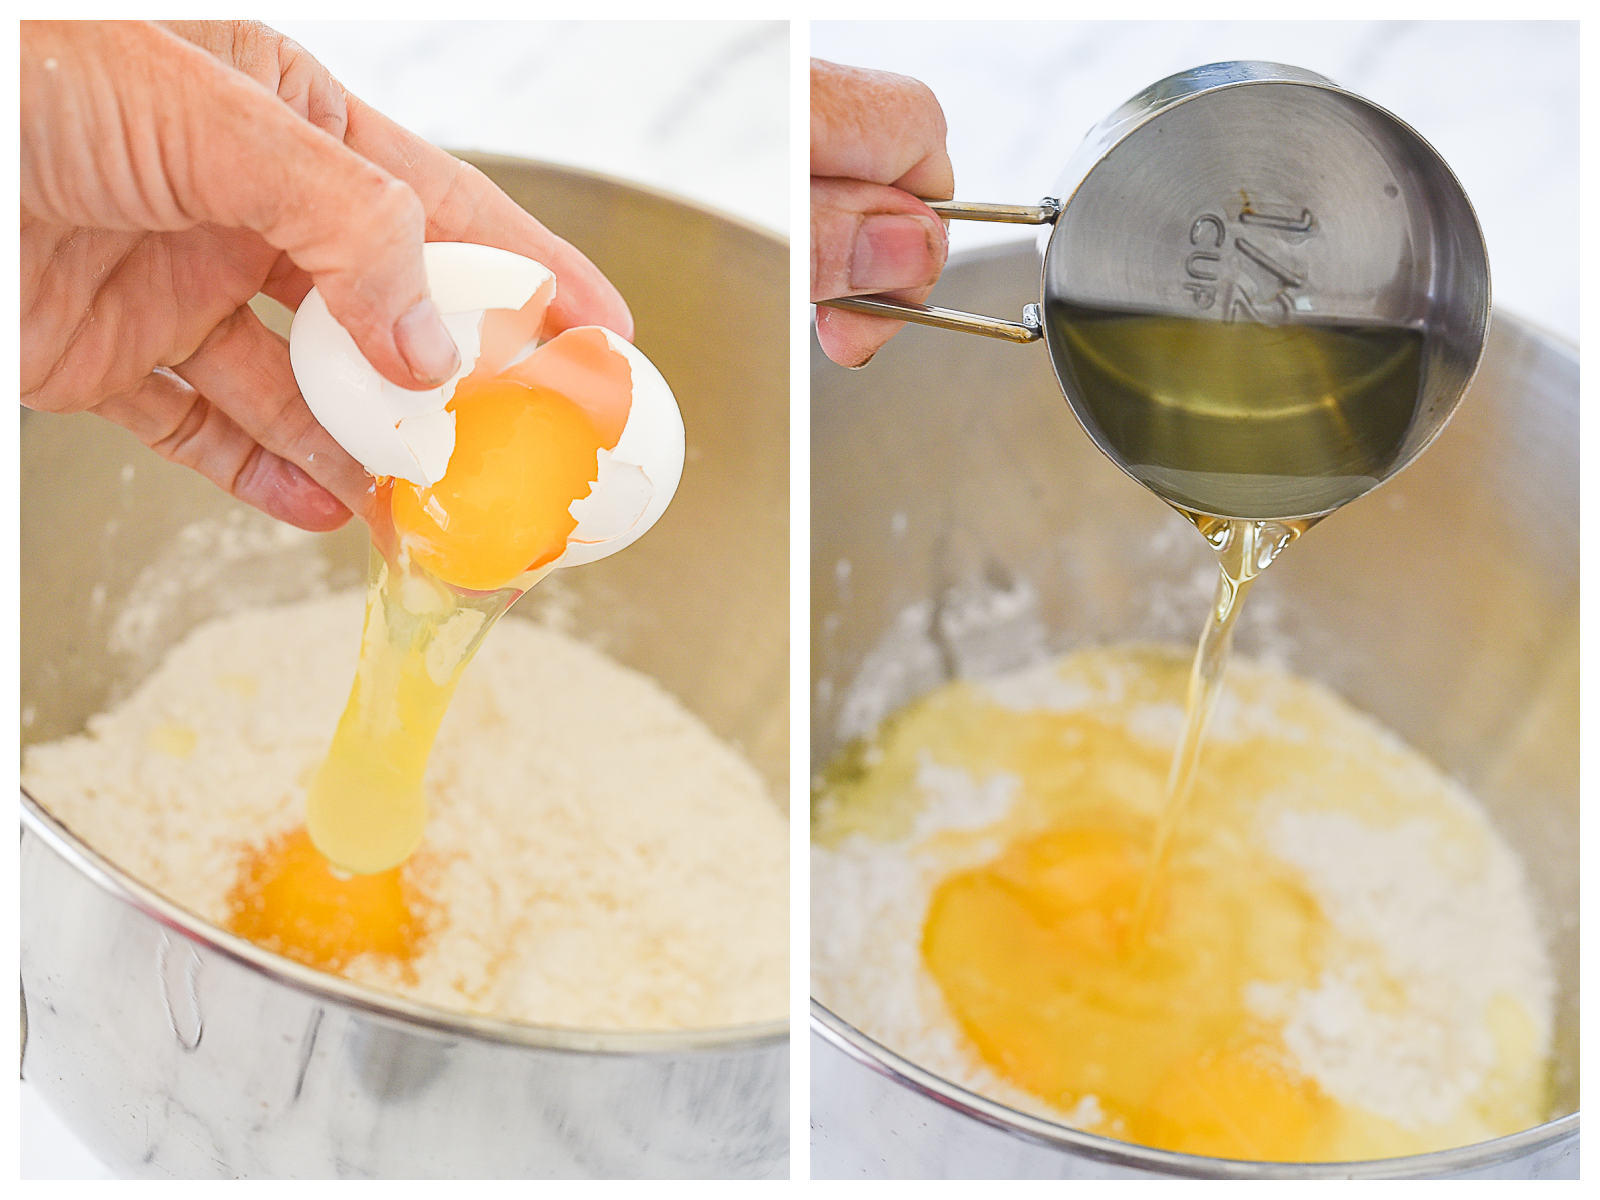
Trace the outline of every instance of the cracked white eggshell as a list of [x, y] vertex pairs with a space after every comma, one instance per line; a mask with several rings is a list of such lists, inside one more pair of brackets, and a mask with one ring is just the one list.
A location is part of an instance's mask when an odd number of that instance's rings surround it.
[[444, 474], [455, 443], [455, 418], [445, 408], [460, 380], [471, 372], [480, 354], [480, 332], [485, 309], [520, 309], [555, 277], [540, 263], [502, 249], [469, 243], [434, 242], [423, 245], [430, 294], [461, 354], [461, 367], [442, 387], [418, 391], [401, 388], [384, 379], [363, 357], [349, 333], [333, 318], [317, 288], [310, 290], [297, 311], [290, 332], [291, 366], [303, 396], [316, 419], [371, 475], [398, 477], [420, 485], [434, 485]]
[[628, 418], [614, 448], [599, 451], [599, 475], [588, 497], [573, 502], [568, 511], [579, 522], [556, 566], [567, 567], [598, 561], [630, 545], [652, 527], [668, 506], [680, 481], [685, 454], [685, 435], [680, 410], [664, 378], [649, 359], [628, 341], [609, 330], [602, 330], [609, 348], [624, 357], [630, 368], [631, 398]]

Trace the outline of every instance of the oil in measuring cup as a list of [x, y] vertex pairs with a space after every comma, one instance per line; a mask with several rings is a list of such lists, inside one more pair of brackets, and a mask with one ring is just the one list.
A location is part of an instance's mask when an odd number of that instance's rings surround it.
[[1421, 390], [1424, 334], [1407, 326], [1303, 321], [1276, 325], [1059, 304], [1049, 310], [1051, 352], [1091, 435], [1131, 476], [1183, 511], [1267, 520], [1326, 513], [1365, 493], [1392, 473], [1416, 417]]

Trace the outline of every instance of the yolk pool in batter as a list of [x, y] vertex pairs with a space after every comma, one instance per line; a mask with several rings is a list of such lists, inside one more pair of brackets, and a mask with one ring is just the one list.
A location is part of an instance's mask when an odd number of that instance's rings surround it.
[[1239, 847], [1201, 846], [1166, 874], [1141, 944], [1129, 931], [1153, 833], [1150, 824], [1111, 810], [1090, 813], [1011, 843], [994, 862], [952, 876], [936, 888], [921, 945], [927, 967], [981, 1054], [1004, 1078], [1066, 1110], [1090, 1094], [1134, 1142], [1193, 1153], [1254, 1160], [1315, 1161], [1324, 1158], [1343, 1118], [1340, 1107], [1287, 1067], [1272, 1031], [1253, 1018], [1244, 1002], [1249, 984], [1264, 978], [1307, 985], [1315, 980], [1321, 932], [1315, 903]]
[[397, 868], [370, 875], [350, 875], [332, 870], [302, 827], [251, 851], [229, 898], [229, 930], [289, 958], [326, 971], [338, 972], [357, 958], [370, 953], [408, 966], [427, 931], [427, 902]]
[[[1262, 984], [1293, 990], [1313, 986], [1328, 963], [1365, 953], [1332, 927], [1296, 872], [1266, 849], [1258, 832], [1263, 804], [1312, 802], [1378, 821], [1420, 811], [1399, 770], [1384, 771], [1385, 744], [1344, 746], [1272, 731], [1210, 740], [1184, 820], [1177, 827], [1138, 936], [1135, 921], [1177, 729], [1155, 718], [1160, 704], [1173, 716], [1187, 665], [1180, 654], [1121, 648], [1074, 655], [1076, 675], [1065, 687], [1099, 691], [1096, 703], [1057, 710], [994, 703], [974, 684], [950, 683], [909, 707], [828, 772], [819, 797], [813, 837], [825, 847], [854, 832], [881, 841], [907, 836], [917, 822], [918, 773], [930, 763], [961, 768], [977, 781], [1003, 773], [1019, 782], [1017, 797], [997, 823], [928, 834], [920, 851], [947, 865], [933, 888], [922, 931], [920, 954], [946, 1005], [989, 1071], [1058, 1112], [1091, 1111], [1090, 1131], [1172, 1151], [1259, 1161], [1346, 1161], [1436, 1150], [1522, 1129], [1544, 1118], [1541, 1064], [1510, 1016], [1499, 1030], [1503, 1059], [1481, 1105], [1443, 1125], [1414, 1129], [1338, 1102], [1296, 1068], [1276, 1024], [1250, 1011], [1252, 988]], [[1284, 728], [1317, 728], [1318, 711], [1289, 697]], [[1402, 1003], [1399, 993], [1368, 998], [1378, 1008]]]

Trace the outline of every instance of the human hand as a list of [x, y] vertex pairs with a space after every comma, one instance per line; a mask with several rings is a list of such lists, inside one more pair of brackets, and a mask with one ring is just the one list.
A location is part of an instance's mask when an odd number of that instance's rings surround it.
[[[945, 146], [946, 125], [941, 108], [930, 90], [918, 81], [891, 73], [850, 68], [815, 59], [811, 60], [811, 301], [881, 292], [916, 303], [924, 300], [943, 268], [949, 244], [944, 224], [921, 199], [950, 199], [954, 193], [953, 171]], [[844, 366], [862, 366], [903, 326], [901, 321], [823, 307], [816, 310], [817, 341], [830, 359]]]
[[537, 259], [557, 274], [559, 291], [545, 321], [544, 336], [574, 325], [600, 324], [631, 338], [633, 320], [620, 296], [589, 260], [530, 217], [479, 172], [402, 129], [348, 93], [299, 45], [254, 22], [23, 22], [22, 29], [21, 283], [23, 403], [45, 411], [93, 411], [127, 428], [163, 456], [193, 468], [238, 498], [281, 520], [312, 530], [336, 529], [354, 512], [369, 520], [375, 511], [375, 481], [316, 423], [294, 383], [286, 342], [266, 329], [247, 306], [260, 291], [294, 309], [314, 284], [376, 370], [404, 388], [433, 387], [453, 372], [459, 357], [429, 297], [421, 252], [424, 240], [461, 240], [497, 246]]

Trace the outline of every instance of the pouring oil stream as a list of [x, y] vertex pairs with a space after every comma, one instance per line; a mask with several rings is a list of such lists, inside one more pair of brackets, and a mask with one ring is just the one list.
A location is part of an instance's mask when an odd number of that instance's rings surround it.
[[1312, 525], [1314, 520], [1267, 521], [1220, 518], [1179, 510], [1194, 523], [1218, 555], [1219, 573], [1214, 597], [1193, 659], [1188, 680], [1183, 723], [1167, 777], [1162, 808], [1130, 924], [1130, 944], [1135, 950], [1146, 943], [1153, 899], [1170, 857], [1172, 840], [1193, 790], [1206, 731], [1221, 691], [1231, 651], [1233, 627], [1255, 580], [1291, 542]]

